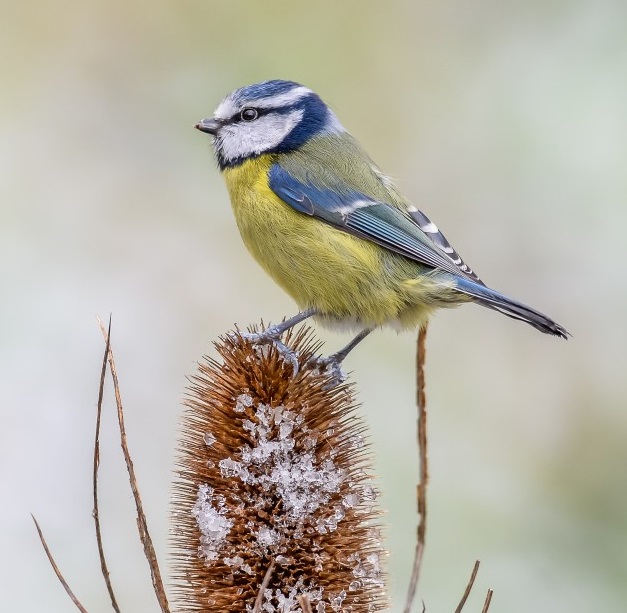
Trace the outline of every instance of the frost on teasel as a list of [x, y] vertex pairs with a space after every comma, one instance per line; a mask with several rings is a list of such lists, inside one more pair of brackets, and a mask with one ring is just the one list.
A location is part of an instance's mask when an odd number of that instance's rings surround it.
[[[173, 567], [176, 598], [175, 611], [253, 612], [257, 597], [259, 610], [265, 613], [302, 612], [299, 597], [306, 595], [314, 613], [383, 611], [388, 606], [382, 567], [385, 555], [376, 519], [379, 515], [362, 420], [356, 414], [351, 385], [337, 385], [332, 374], [326, 374], [310, 361], [319, 348], [306, 330], [284, 340], [297, 356], [300, 371], [294, 377], [292, 361], [284, 358], [273, 345], [255, 346], [235, 333], [215, 344], [221, 361], [206, 358], [191, 381], [179, 442], [178, 475], [173, 494]], [[260, 592], [265, 577], [268, 585]]]

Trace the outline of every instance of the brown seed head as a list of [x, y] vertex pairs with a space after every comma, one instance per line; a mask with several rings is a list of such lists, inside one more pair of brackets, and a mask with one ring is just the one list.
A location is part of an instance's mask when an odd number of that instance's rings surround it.
[[[252, 612], [259, 594], [260, 612], [302, 612], [299, 598], [306, 594], [313, 613], [380, 611], [387, 607], [382, 563], [385, 553], [381, 544], [379, 527], [372, 521], [380, 514], [374, 507], [375, 494], [362, 421], [356, 416], [351, 385], [333, 385], [332, 376], [321, 372], [310, 361], [318, 347], [307, 328], [286, 342], [298, 355], [299, 373], [293, 377], [293, 368], [273, 345], [256, 347], [236, 333], [215, 344], [223, 363], [206, 358], [193, 378], [184, 413], [178, 460], [178, 476], [173, 495], [173, 539], [174, 577], [180, 612]], [[259, 593], [265, 576], [268, 585]]]

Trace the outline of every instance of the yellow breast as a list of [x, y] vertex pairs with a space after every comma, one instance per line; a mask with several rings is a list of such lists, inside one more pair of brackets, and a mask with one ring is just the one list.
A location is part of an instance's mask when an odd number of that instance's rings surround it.
[[427, 286], [434, 285], [427, 280], [419, 281], [415, 264], [372, 243], [352, 236], [310, 216], [297, 212], [275, 195], [268, 185], [268, 171], [274, 161], [273, 155], [265, 155], [247, 161], [237, 167], [226, 169], [224, 174], [237, 224], [244, 242], [250, 252], [270, 276], [296, 301], [300, 308], [314, 307], [328, 319], [349, 322], [358, 327], [382, 325], [393, 320], [400, 321], [404, 327], [420, 324], [434, 305], [429, 304]]

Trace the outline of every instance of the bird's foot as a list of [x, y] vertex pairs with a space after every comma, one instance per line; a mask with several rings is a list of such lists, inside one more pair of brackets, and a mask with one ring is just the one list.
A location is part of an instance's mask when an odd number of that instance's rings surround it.
[[335, 387], [343, 383], [348, 378], [345, 372], [342, 368], [342, 360], [344, 356], [339, 352], [327, 357], [316, 357], [311, 359], [307, 364], [318, 369], [319, 373], [330, 375], [329, 388]]
[[342, 363], [349, 353], [364, 339], [369, 335], [373, 328], [366, 328], [351, 340], [345, 347], [333, 354], [325, 358], [322, 357], [314, 358], [308, 362], [318, 368], [319, 372], [331, 375], [330, 380], [330, 387], [334, 387], [344, 382], [347, 378], [345, 371], [341, 368]]
[[260, 332], [244, 332], [240, 333], [241, 337], [255, 345], [271, 344], [275, 341], [280, 340], [283, 330], [280, 329], [275, 325], [267, 327], [269, 328]]
[[284, 331], [280, 326], [274, 325], [261, 332], [253, 332], [241, 333], [242, 338], [250, 342], [254, 346], [273, 345], [285, 361], [291, 364], [293, 368], [293, 377], [297, 374], [299, 370], [298, 354], [281, 341], [281, 337]]
[[287, 346], [281, 341], [282, 334], [292, 328], [297, 324], [318, 313], [315, 308], [311, 307], [278, 324], [273, 325], [261, 332], [256, 332], [240, 333], [242, 338], [251, 342], [254, 346], [267, 345], [274, 345], [285, 361], [290, 363], [293, 367], [293, 377], [297, 374], [299, 370], [298, 354]]

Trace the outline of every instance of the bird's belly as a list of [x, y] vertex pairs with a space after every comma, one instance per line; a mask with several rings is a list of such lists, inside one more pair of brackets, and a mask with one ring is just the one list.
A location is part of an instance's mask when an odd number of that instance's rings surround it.
[[355, 237], [293, 209], [274, 194], [267, 185], [267, 173], [246, 166], [263, 162], [263, 157], [225, 172], [236, 221], [246, 247], [264, 269], [302, 308], [315, 307], [319, 312], [321, 322], [331, 326], [362, 328], [393, 324], [407, 329], [421, 325], [442, 298], [442, 285], [431, 276], [425, 276], [426, 268], [375, 244]]

